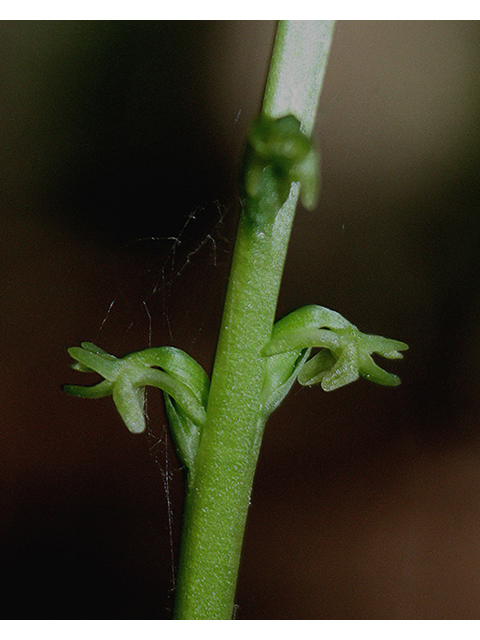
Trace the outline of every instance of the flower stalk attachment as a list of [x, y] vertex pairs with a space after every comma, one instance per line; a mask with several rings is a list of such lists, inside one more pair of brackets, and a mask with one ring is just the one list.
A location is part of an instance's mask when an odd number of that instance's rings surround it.
[[305, 208], [312, 209], [318, 200], [319, 159], [310, 139], [333, 32], [333, 21], [280, 21], [261, 114], [250, 129], [241, 174], [242, 207], [211, 383], [203, 369], [187, 354], [172, 347], [149, 348], [117, 359], [89, 342], [70, 349], [77, 371], [98, 373], [105, 379], [90, 387], [67, 385], [64, 390], [79, 397], [98, 398], [110, 395], [130, 432], [140, 433], [145, 429], [144, 398], [147, 384], [163, 390], [167, 415], [180, 460], [188, 471], [185, 510], [174, 616], [179, 619], [231, 619], [242, 543], [256, 464], [266, 420], [285, 397], [296, 380], [306, 387], [318, 382], [329, 392], [361, 377], [390, 387], [399, 384], [398, 377], [381, 369], [372, 359], [373, 352], [390, 359], [401, 358], [407, 344], [363, 333], [335, 311], [312, 305], [296, 310], [274, 324], [279, 289], [296, 205], [299, 195]]

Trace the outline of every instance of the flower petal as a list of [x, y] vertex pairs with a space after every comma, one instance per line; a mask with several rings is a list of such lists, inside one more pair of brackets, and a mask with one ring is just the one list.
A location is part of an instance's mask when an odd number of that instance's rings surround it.
[[89, 372], [93, 371], [99, 374], [106, 379], [113, 381], [118, 375], [120, 368], [118, 359], [108, 354], [106, 356], [95, 352], [89, 349], [85, 349], [81, 347], [72, 347], [68, 349], [68, 354], [80, 364], [75, 367], [77, 370]]
[[334, 366], [337, 360], [329, 350], [323, 349], [304, 364], [298, 376], [298, 382], [304, 386], [310, 386], [322, 381], [325, 376]]
[[195, 395], [202, 405], [206, 405], [209, 389], [209, 379], [203, 368], [190, 356], [182, 350], [172, 347], [154, 347], [130, 354], [121, 359], [122, 361], [129, 364], [139, 364], [148, 367], [158, 367], [188, 387]]
[[99, 355], [105, 356], [109, 359], [115, 360], [118, 359], [114, 356], [108, 353], [99, 347], [94, 344], [90, 342], [84, 341], [85, 342], [81, 342], [81, 346], [83, 349]]
[[85, 398], [99, 398], [111, 395], [113, 390], [113, 382], [106, 380], [104, 380], [99, 383], [91, 386], [71, 385], [64, 385], [62, 390], [70, 395]]
[[375, 335], [365, 334], [361, 334], [360, 339], [361, 349], [369, 352], [370, 353], [377, 353], [385, 358], [394, 359], [400, 359], [404, 357], [400, 352], [408, 349], [408, 345], [406, 343], [390, 339]]
[[140, 368], [138, 364], [135, 368], [131, 367], [126, 373], [121, 376], [128, 375], [131, 382], [134, 387], [138, 387], [153, 386], [162, 390], [172, 397], [191, 420], [199, 426], [203, 426], [206, 421], [206, 413], [205, 408], [199, 401], [195, 394], [183, 383], [164, 371], [148, 367]]
[[360, 357], [360, 375], [370, 381], [385, 386], [398, 386], [401, 382], [399, 377], [384, 370], [376, 364], [370, 355], [362, 353]]
[[275, 337], [269, 342], [262, 352], [265, 356], [270, 356], [291, 351], [297, 351], [311, 347], [320, 347], [335, 350], [340, 348], [341, 344], [339, 337], [335, 332], [328, 329], [308, 328], [289, 332]]

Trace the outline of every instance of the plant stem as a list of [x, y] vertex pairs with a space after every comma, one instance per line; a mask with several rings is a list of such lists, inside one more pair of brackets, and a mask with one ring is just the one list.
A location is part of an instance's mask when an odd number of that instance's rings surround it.
[[[271, 336], [280, 285], [299, 189], [294, 183], [289, 197], [272, 224], [260, 231], [252, 227], [244, 213], [240, 219], [212, 378], [207, 410], [207, 422], [202, 435], [195, 464], [195, 473], [187, 491], [175, 610], [176, 619], [231, 619], [244, 530], [263, 427], [259, 419], [259, 399], [263, 381], [265, 361], [259, 353]], [[299, 119], [305, 134], [311, 134], [333, 32], [333, 21], [280, 21], [278, 28], [265, 94], [263, 113], [276, 118], [291, 113]]]

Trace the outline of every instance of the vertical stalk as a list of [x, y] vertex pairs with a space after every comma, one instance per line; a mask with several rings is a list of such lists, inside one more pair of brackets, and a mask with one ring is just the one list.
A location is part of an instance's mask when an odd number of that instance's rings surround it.
[[[288, 199], [278, 214], [273, 225], [260, 231], [252, 226], [243, 213], [240, 219], [212, 378], [207, 410], [207, 422], [202, 435], [195, 464], [195, 473], [187, 494], [175, 609], [176, 619], [231, 619], [243, 537], [261, 436], [258, 432], [259, 402], [265, 363], [259, 352], [269, 339], [272, 330], [280, 285], [298, 194], [298, 185], [294, 183]], [[333, 32], [334, 21], [280, 21], [278, 28], [262, 109], [267, 116], [278, 117], [291, 113], [299, 119], [305, 133], [311, 135]]]

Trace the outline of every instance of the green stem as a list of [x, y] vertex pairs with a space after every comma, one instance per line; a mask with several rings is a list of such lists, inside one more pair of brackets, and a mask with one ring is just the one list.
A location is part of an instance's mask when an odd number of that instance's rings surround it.
[[[244, 530], [263, 427], [259, 414], [259, 399], [263, 380], [265, 360], [259, 353], [269, 339], [272, 331], [281, 279], [299, 190], [294, 183], [289, 197], [272, 224], [261, 230], [254, 228], [243, 213], [240, 219], [207, 407], [207, 422], [203, 431], [195, 464], [195, 473], [187, 492], [175, 611], [176, 619], [231, 619]], [[333, 31], [333, 21], [280, 21], [278, 29], [265, 94], [263, 114], [276, 117], [291, 113], [299, 119], [305, 133], [311, 135]]]

